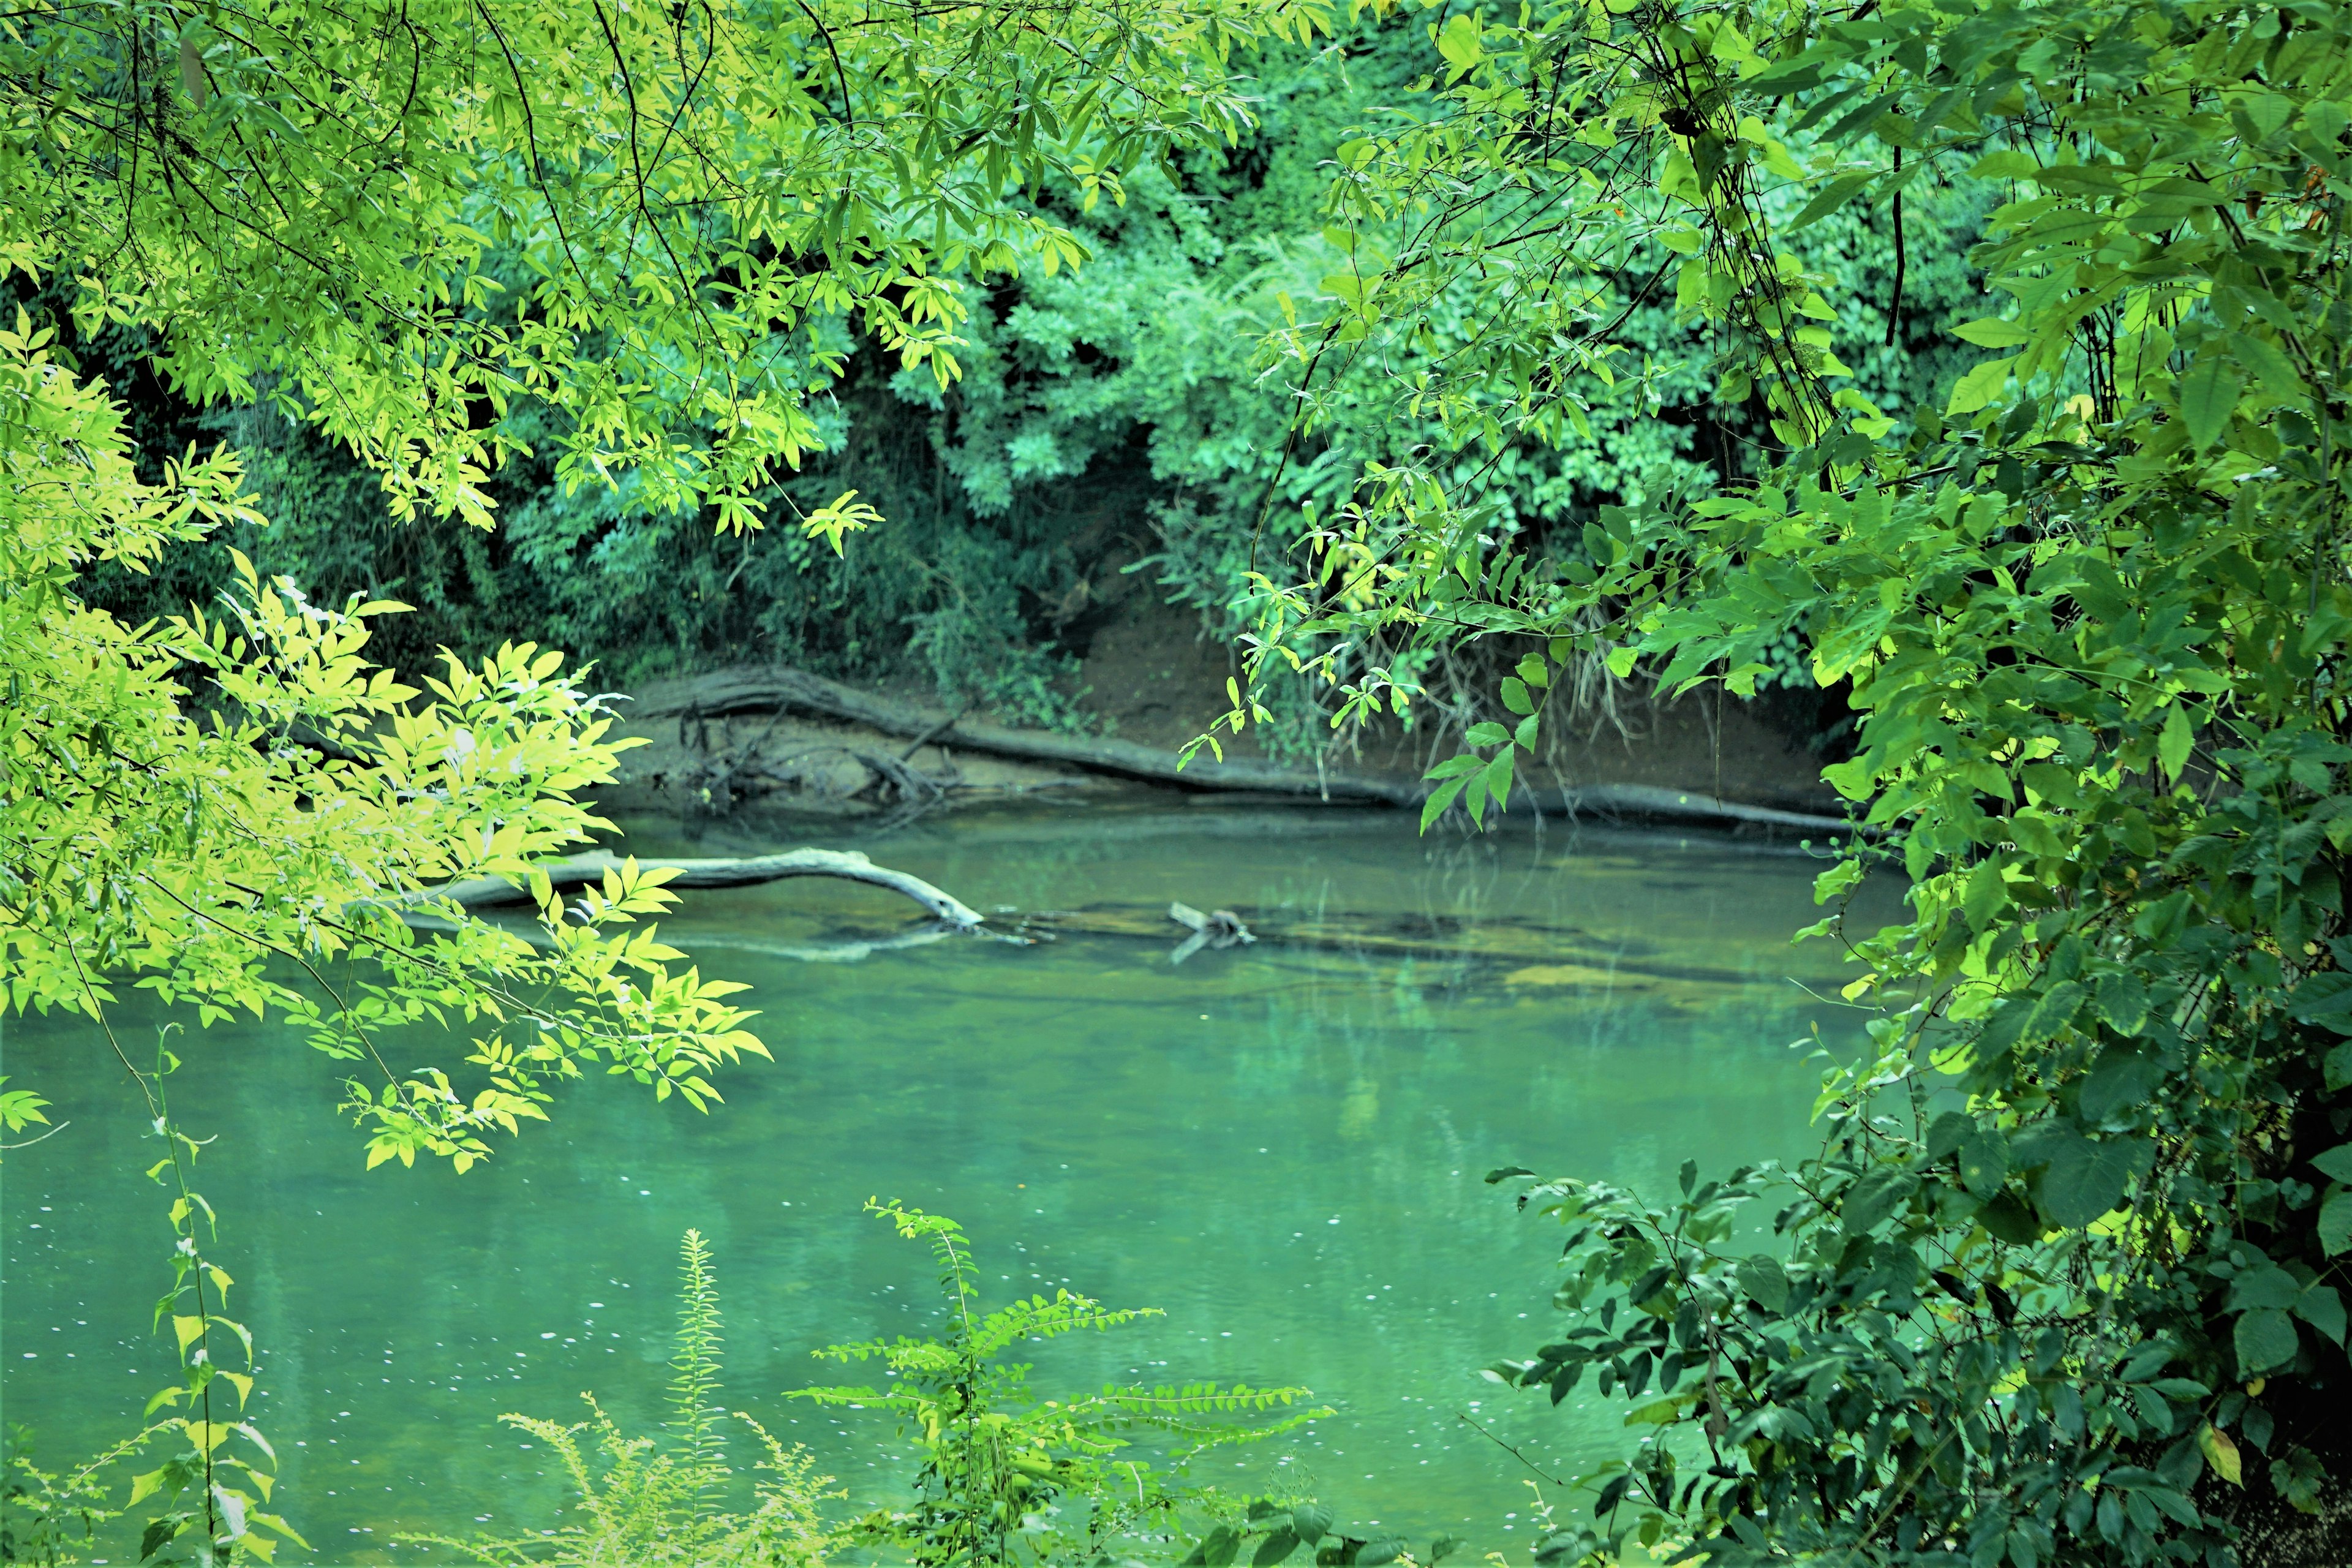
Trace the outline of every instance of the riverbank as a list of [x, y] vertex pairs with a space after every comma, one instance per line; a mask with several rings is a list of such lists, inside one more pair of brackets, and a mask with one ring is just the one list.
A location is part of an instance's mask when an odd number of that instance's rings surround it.
[[[1350, 747], [1307, 762], [1266, 755], [1255, 731], [1223, 738], [1223, 755], [1181, 753], [1223, 710], [1225, 697], [1211, 644], [1164, 638], [1098, 654], [1114, 707], [1094, 712], [1093, 734], [1019, 729], [901, 692], [852, 686], [784, 666], [741, 666], [648, 685], [628, 698], [622, 728], [641, 743], [625, 753], [622, 775], [600, 797], [609, 810], [725, 814], [754, 803], [844, 817], [930, 810], [1045, 792], [1088, 792], [1139, 784], [1188, 795], [1243, 795], [1272, 803], [1417, 805], [1425, 798], [1429, 738], [1392, 725], [1359, 734]], [[1778, 830], [1828, 831], [1843, 822], [1841, 804], [1820, 780], [1820, 756], [1754, 705], [1702, 696], [1668, 703], [1626, 692], [1614, 721], [1555, 739], [1541, 763], [1521, 767], [1519, 795], [1539, 810], [1630, 817], [1676, 817]]]

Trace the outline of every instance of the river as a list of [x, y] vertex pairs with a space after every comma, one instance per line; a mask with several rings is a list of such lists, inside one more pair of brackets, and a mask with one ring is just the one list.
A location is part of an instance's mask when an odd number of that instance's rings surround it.
[[[1618, 1415], [1583, 1393], [1559, 1408], [1479, 1378], [1479, 1367], [1550, 1339], [1558, 1226], [1519, 1214], [1484, 1175], [1511, 1163], [1668, 1191], [1685, 1156], [1712, 1167], [1800, 1151], [1820, 1066], [1790, 1045], [1818, 1026], [1832, 1049], [1852, 1044], [1834, 989], [1853, 975], [1828, 942], [1790, 948], [1820, 864], [1790, 846], [1559, 824], [1421, 837], [1402, 813], [1168, 804], [1157, 801], [966, 813], [876, 834], [791, 823], [625, 824], [641, 853], [735, 854], [805, 842], [864, 849], [987, 910], [1068, 911], [1057, 940], [1025, 946], [966, 939], [820, 963], [784, 953], [903, 928], [908, 907], [874, 889], [803, 880], [694, 894], [661, 928], [709, 973], [742, 980], [774, 1060], [730, 1071], [708, 1116], [600, 1077], [476, 1171], [362, 1169], [359, 1136], [334, 1115], [335, 1068], [271, 1025], [226, 1024], [176, 1040], [175, 1110], [208, 1146], [196, 1174], [220, 1215], [219, 1257], [237, 1280], [228, 1303], [262, 1347], [257, 1418], [282, 1457], [278, 1502], [326, 1563], [417, 1560], [394, 1531], [541, 1529], [565, 1500], [545, 1447], [496, 1423], [509, 1410], [572, 1419], [589, 1388], [634, 1426], [658, 1418], [680, 1233], [698, 1226], [713, 1245], [727, 1323], [726, 1398], [811, 1447], [859, 1500], [883, 1500], [908, 1468], [889, 1423], [782, 1400], [782, 1389], [841, 1378], [813, 1349], [937, 1323], [930, 1260], [860, 1208], [874, 1194], [954, 1215], [969, 1228], [994, 1300], [1060, 1286], [1166, 1316], [1038, 1350], [1044, 1390], [1199, 1378], [1303, 1384], [1339, 1413], [1292, 1439], [1197, 1461], [1196, 1479], [1319, 1492], [1345, 1523], [1524, 1550], [1535, 1468], [1567, 1475], [1622, 1440]], [[130, 1429], [172, 1362], [148, 1319], [168, 1279], [163, 1194], [140, 1173], [159, 1153], [95, 1030], [68, 1019], [0, 1023], [11, 1084], [47, 1093], [66, 1131], [5, 1157], [0, 1392], [50, 1467]], [[1171, 962], [1171, 900], [1234, 910], [1278, 939]], [[127, 1001], [113, 1019], [129, 1049], [151, 1049], [161, 1015]]]

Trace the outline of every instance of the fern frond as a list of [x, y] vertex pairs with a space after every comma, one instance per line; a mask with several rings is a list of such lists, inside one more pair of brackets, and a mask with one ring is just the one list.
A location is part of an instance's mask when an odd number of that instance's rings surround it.
[[895, 1373], [948, 1372], [961, 1364], [961, 1352], [938, 1342], [903, 1338], [892, 1342], [878, 1341], [825, 1347], [812, 1352], [815, 1358], [847, 1363], [880, 1359]]
[[831, 1387], [811, 1387], [785, 1391], [785, 1397], [806, 1399], [822, 1405], [860, 1405], [877, 1408], [913, 1408], [921, 1402], [919, 1396], [895, 1391], [884, 1392], [868, 1387], [835, 1386]]
[[1106, 1309], [1096, 1300], [1061, 1289], [1051, 1301], [1042, 1296], [1016, 1301], [984, 1317], [974, 1330], [972, 1343], [975, 1352], [987, 1356], [1022, 1339], [1048, 1339], [1084, 1330], [1107, 1330], [1145, 1318], [1163, 1315], [1159, 1309]]
[[1260, 1425], [1233, 1426], [1199, 1429], [1183, 1435], [1195, 1438], [1191, 1446], [1176, 1450], [1170, 1458], [1179, 1464], [1207, 1449], [1254, 1445], [1307, 1428], [1318, 1420], [1336, 1415], [1336, 1408], [1326, 1406], [1288, 1415], [1285, 1418]]
[[866, 1211], [890, 1219], [902, 1237], [929, 1239], [940, 1268], [940, 1283], [950, 1298], [960, 1338], [969, 1340], [973, 1331], [971, 1308], [978, 1290], [971, 1279], [971, 1258], [962, 1227], [954, 1220], [907, 1206], [894, 1199], [887, 1204], [869, 1197]]
[[549, 1544], [548, 1537], [528, 1537], [511, 1541], [488, 1538], [471, 1540], [432, 1533], [397, 1532], [392, 1538], [395, 1543], [410, 1546], [436, 1546], [457, 1552], [463, 1559], [484, 1568], [541, 1568]]
[[541, 1419], [513, 1413], [500, 1415], [500, 1423], [527, 1432], [555, 1449], [574, 1485], [584, 1496], [592, 1494], [594, 1489], [577, 1440], [577, 1434], [588, 1429], [588, 1423], [582, 1423], [565, 1426]]
[[708, 1246], [698, 1230], [688, 1229], [681, 1242], [681, 1303], [670, 1387], [671, 1417], [665, 1423], [685, 1467], [693, 1473], [691, 1489], [698, 1522], [708, 1518], [713, 1497], [725, 1481], [724, 1443], [717, 1426], [722, 1410], [713, 1402], [719, 1386], [720, 1318], [716, 1285]]
[[1311, 1389], [1295, 1385], [1255, 1389], [1245, 1384], [1223, 1385], [1213, 1381], [1180, 1385], [1157, 1385], [1148, 1390], [1136, 1386], [1107, 1385], [1100, 1397], [1136, 1410], [1154, 1409], [1173, 1414], [1262, 1412], [1313, 1397]]

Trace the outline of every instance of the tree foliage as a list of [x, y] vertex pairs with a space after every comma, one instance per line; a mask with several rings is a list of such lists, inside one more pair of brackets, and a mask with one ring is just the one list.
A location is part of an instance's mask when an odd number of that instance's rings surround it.
[[[1441, 421], [1446, 438], [1412, 464], [1360, 468], [1348, 517], [1368, 540], [1358, 597], [1310, 582], [1273, 597], [1258, 659], [1336, 672], [1341, 648], [1507, 636], [1542, 639], [1500, 691], [1515, 718], [1440, 768], [1436, 811], [1501, 809], [1572, 660], [1750, 691], [1793, 637], [1818, 682], [1847, 686], [1860, 753], [1828, 772], [1856, 819], [1818, 891], [1837, 906], [1873, 866], [1908, 879], [1909, 918], [1875, 932], [1822, 922], [1866, 967], [1846, 998], [1870, 1010], [1868, 1050], [1825, 1086], [1818, 1157], [1704, 1183], [1686, 1166], [1679, 1202], [1563, 1180], [1526, 1189], [1569, 1225], [1566, 1335], [1498, 1374], [1561, 1398], [1588, 1373], [1652, 1436], [1595, 1478], [1595, 1525], [1555, 1534], [1546, 1556], [1575, 1558], [1633, 1532], [1717, 1561], [2117, 1563], [2263, 1560], [2343, 1461], [2344, 1257], [2352, 1240], [2352, 1051], [2342, 878], [2352, 826], [2342, 672], [2352, 605], [2346, 548], [2347, 18], [2314, 3], [1866, 4], [1853, 9], [1612, 2], [1443, 17], [1446, 89], [1429, 114], [1344, 148], [1331, 206], [1361, 261], [1313, 317], [1275, 340], [1314, 418], [1334, 370], [1421, 340], [1440, 300], [1482, 323], [1393, 396]], [[1752, 478], [1603, 510], [1575, 555], [1520, 550], [1450, 479], [1454, 457], [1566, 439], [1644, 373], [1598, 274], [1654, 244], [1681, 312], [1717, 324], [1722, 395], [1760, 406], [1770, 437]], [[2004, 198], [1970, 256], [1989, 300], [1956, 336], [1988, 351], [1937, 405], [1885, 409], [1853, 386], [1846, 304], [1785, 237], [1844, 208], [1900, 225], [1902, 195], [1939, 175], [1998, 183]], [[1395, 665], [1346, 688], [1358, 715], [1411, 694]], [[1740, 1205], [1769, 1197], [1771, 1245], [1738, 1227]]]
[[[1125, 203], [1099, 202], [1051, 171], [1037, 200], [1091, 255], [1086, 267], [992, 277], [956, 328], [959, 376], [943, 387], [929, 364], [908, 368], [853, 321], [825, 320], [816, 335], [845, 356], [806, 406], [823, 447], [754, 493], [770, 510], [812, 511], [854, 487], [890, 521], [835, 554], [794, 528], [740, 535], [714, 532], [715, 508], [667, 510], [635, 476], [571, 489], [561, 478], [561, 412], [526, 399], [500, 425], [520, 447], [484, 482], [501, 526], [489, 534], [455, 519], [395, 521], [373, 476], [316, 430], [260, 405], [199, 413], [138, 382], [119, 332], [75, 342], [85, 369], [166, 405], [146, 443], [175, 451], [199, 428], [239, 447], [269, 527], [232, 529], [233, 541], [267, 573], [291, 575], [317, 598], [399, 598], [418, 612], [378, 631], [381, 660], [406, 670], [445, 645], [476, 658], [518, 637], [594, 658], [616, 683], [745, 660], [777, 659], [854, 680], [913, 677], [1024, 723], [1079, 722], [1068, 667], [1108, 622], [1155, 595], [1178, 601], [1219, 636], [1249, 623], [1258, 569], [1278, 578], [1345, 505], [1356, 464], [1404, 461], [1443, 434], [1435, 421], [1399, 417], [1381, 390], [1427, 353], [1360, 368], [1314, 433], [1289, 441], [1287, 396], [1254, 364], [1253, 343], [1314, 300], [1348, 258], [1324, 231], [1328, 163], [1366, 121], [1412, 111], [1433, 54], [1419, 17], [1368, 14], [1312, 46], [1276, 42], [1232, 59], [1254, 118], [1235, 147], [1192, 147], [1124, 181]], [[1600, 506], [1737, 471], [1762, 423], [1748, 407], [1719, 398], [1704, 365], [1711, 327], [1676, 318], [1669, 290], [1641, 294], [1664, 249], [1630, 255], [1606, 286], [1634, 307], [1623, 336], [1655, 365], [1654, 403], [1596, 406], [1590, 437], [1454, 464], [1454, 479], [1530, 546], [1569, 551]], [[1813, 223], [1799, 237], [1864, 340], [1852, 356], [1874, 397], [1924, 396], [1950, 382], [1968, 349], [1946, 336], [1974, 284], [1963, 260], [1994, 187], [1963, 179], [1910, 190], [1901, 320], [1886, 316], [1895, 259], [1888, 236], [1850, 208]], [[226, 584], [224, 558], [206, 547], [173, 553], [150, 580], [108, 575], [92, 594], [134, 621]], [[1293, 680], [1281, 691], [1282, 749], [1307, 752], [1334, 742], [1319, 689]], [[1448, 309], [1432, 321], [1442, 335], [1459, 335], [1467, 319]], [[1336, 574], [1361, 542], [1347, 540], [1321, 561]], [[1486, 690], [1454, 690], [1465, 706], [1492, 708]]]
[[[78, 343], [110, 342], [193, 403], [257, 402], [341, 443], [381, 476], [393, 514], [491, 521], [495, 469], [536, 446], [564, 491], [629, 482], [644, 503], [740, 530], [818, 437], [805, 394], [837, 370], [845, 321], [944, 380], [971, 279], [1076, 263], [1086, 247], [1023, 194], [1058, 178], [1093, 202], [1187, 142], [1232, 137], [1246, 120], [1224, 57], [1257, 35], [1301, 37], [1328, 19], [1312, 3], [960, 9], [893, 5], [509, 6], [475, 0], [437, 10], [130, 4], [23, 12], [0, 27], [0, 270], [64, 303]], [[212, 1017], [281, 1007], [331, 1057], [359, 1064], [345, 1106], [369, 1131], [371, 1163], [432, 1153], [467, 1166], [592, 1062], [699, 1106], [716, 1096], [711, 1069], [759, 1046], [726, 996], [632, 922], [664, 905], [659, 877], [625, 869], [568, 910], [545, 887], [528, 937], [435, 905], [421, 889], [454, 875], [511, 874], [602, 826], [578, 795], [612, 776], [609, 715], [558, 654], [508, 638], [429, 674], [370, 666], [362, 650], [392, 601], [316, 603], [218, 540], [260, 523], [232, 452], [131, 455], [119, 404], [60, 354], [55, 331], [20, 312], [0, 342], [0, 975], [10, 1005], [98, 1012], [125, 980]], [[218, 600], [125, 619], [90, 603], [84, 580], [100, 568], [131, 577], [200, 548]], [[804, 510], [803, 536], [834, 551], [872, 511], [847, 493]], [[471, 1035], [457, 1061], [386, 1036], [422, 1022]]]
[[[231, 453], [174, 465], [154, 487], [135, 477], [110, 401], [58, 367], [21, 321], [0, 339], [0, 654], [9, 698], [0, 715], [0, 954], [12, 1008], [69, 1009], [96, 1019], [124, 980], [208, 1022], [236, 1011], [283, 1010], [331, 1058], [354, 1064], [345, 1107], [369, 1129], [370, 1163], [431, 1152], [466, 1167], [489, 1152], [485, 1135], [542, 1117], [553, 1086], [592, 1061], [698, 1104], [716, 1094], [706, 1074], [760, 1045], [724, 997], [740, 987], [668, 967], [681, 954], [627, 925], [665, 905], [661, 874], [619, 869], [570, 910], [543, 885], [535, 940], [421, 895], [434, 882], [478, 873], [528, 878], [528, 865], [602, 826], [574, 794], [611, 776], [610, 718], [552, 654], [513, 644], [477, 667], [449, 658], [439, 676], [413, 687], [363, 660], [368, 619], [398, 605], [313, 606], [289, 581], [263, 582], [240, 555], [225, 605], [133, 628], [78, 601], [73, 575], [94, 558], [139, 567], [163, 546], [247, 513]], [[411, 1066], [387, 1035], [418, 1021], [470, 1026], [460, 1056]]]
[[1007, 197], [1054, 174], [1117, 201], [1127, 175], [1185, 141], [1236, 135], [1246, 111], [1223, 77], [1225, 52], [1263, 31], [1303, 34], [1321, 15], [1313, 6], [1111, 5], [946, 10], [896, 3], [699, 5], [675, 9], [457, 0], [434, 7], [349, 11], [297, 3], [36, 8], [0, 34], [0, 96], [10, 129], [0, 179], [5, 265], [68, 284], [78, 321], [151, 328], [166, 376], [199, 404], [267, 396], [348, 445], [384, 475], [396, 513], [423, 508], [488, 521], [486, 479], [517, 444], [498, 416], [527, 400], [554, 410], [558, 474], [567, 490], [631, 469], [658, 506], [708, 502], [730, 527], [754, 521], [753, 491], [817, 443], [804, 395], [839, 360], [819, 323], [852, 317], [903, 361], [950, 377], [965, 274], [1066, 266], [1085, 254], [1066, 227]]

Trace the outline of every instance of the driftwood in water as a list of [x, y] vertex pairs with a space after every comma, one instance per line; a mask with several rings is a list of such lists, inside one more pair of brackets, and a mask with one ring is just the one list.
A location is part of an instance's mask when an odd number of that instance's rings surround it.
[[[633, 717], [693, 719], [797, 709], [871, 727], [922, 744], [951, 742], [968, 750], [1194, 790], [1241, 791], [1342, 803], [1420, 806], [1428, 792], [1423, 782], [1323, 770], [1307, 771], [1240, 758], [1220, 762], [1204, 752], [1180, 765], [1179, 753], [1127, 742], [1011, 728], [865, 691], [788, 667], [717, 671], [649, 690]], [[1539, 801], [1556, 797], [1570, 816], [1634, 817], [1824, 833], [1851, 832], [1850, 825], [1833, 816], [1734, 803], [1702, 793], [1637, 784], [1592, 784], [1538, 793]]]
[[1229, 910], [1219, 910], [1205, 914], [1180, 901], [1170, 904], [1169, 918], [1192, 931], [1171, 954], [1171, 966], [1180, 964], [1203, 948], [1223, 949], [1253, 943], [1257, 940], [1239, 917]]
[[[671, 888], [704, 888], [751, 885], [795, 877], [815, 876], [850, 879], [889, 889], [916, 900], [944, 923], [959, 931], [977, 930], [984, 917], [945, 891], [908, 873], [873, 864], [864, 853], [804, 848], [761, 857], [720, 858], [636, 858], [639, 868], [674, 869], [679, 873], [665, 884]], [[508, 878], [488, 877], [445, 884], [421, 891], [411, 901], [446, 899], [470, 909], [528, 900], [528, 891]], [[538, 866], [559, 889], [601, 881], [605, 872], [623, 864], [620, 858], [599, 850]]]
[[[1330, 952], [1380, 958], [1466, 962], [1502, 968], [1527, 976], [1529, 984], [1606, 984], [1629, 979], [1731, 985], [1752, 984], [1755, 975], [1741, 970], [1678, 963], [1575, 930], [1516, 917], [1457, 919], [1441, 916], [1373, 915], [1332, 910], [1303, 920], [1267, 910], [1234, 925], [1249, 932], [1248, 942], [1265, 946]], [[1030, 913], [1018, 921], [1021, 934], [1039, 940], [1087, 935], [1165, 941], [1170, 916], [1157, 906], [1103, 902], [1076, 910]]]
[[1700, 793], [1642, 784], [1597, 784], [1563, 787], [1559, 793], [1563, 808], [1571, 816], [1585, 816], [1709, 822], [1845, 835], [1866, 834], [1873, 831], [1837, 817], [1730, 802]]

